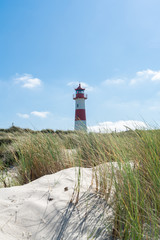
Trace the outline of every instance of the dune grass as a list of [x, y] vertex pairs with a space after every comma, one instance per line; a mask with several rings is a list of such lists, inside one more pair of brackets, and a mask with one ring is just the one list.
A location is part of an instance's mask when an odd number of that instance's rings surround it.
[[[135, 131], [129, 131], [120, 133], [102, 134], [79, 132], [71, 132], [67, 134], [60, 132], [57, 134], [50, 132], [41, 132], [34, 134], [28, 133], [23, 137], [16, 141], [14, 148], [17, 150], [13, 154], [17, 164], [19, 172], [19, 182], [22, 184], [29, 182], [46, 174], [53, 173], [66, 168], [75, 166], [84, 167], [92, 167], [94, 170], [94, 178], [96, 185], [97, 194], [101, 194], [112, 206], [114, 213], [114, 218], [112, 230], [112, 237], [115, 239], [139, 239], [159, 239], [160, 231], [160, 141], [160, 130], [137, 130]], [[108, 162], [110, 162], [110, 170], [106, 167]], [[113, 167], [116, 162], [117, 167]]]
[[61, 170], [69, 167], [74, 166], [74, 164], [67, 155], [65, 151], [65, 147], [63, 143], [63, 140], [57, 134], [53, 135], [54, 134], [48, 134], [38, 133], [34, 135], [30, 134], [29, 134], [22, 140], [20, 139], [16, 144], [17, 157], [16, 155], [15, 157], [18, 167], [19, 173], [18, 177], [21, 184], [27, 183], [36, 179], [44, 175], [54, 173]]

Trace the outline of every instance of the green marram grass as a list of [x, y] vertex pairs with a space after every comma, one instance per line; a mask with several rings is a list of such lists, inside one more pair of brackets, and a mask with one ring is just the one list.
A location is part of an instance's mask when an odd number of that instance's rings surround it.
[[[34, 133], [30, 132], [21, 133], [12, 144], [12, 153], [14, 157], [14, 162], [18, 168], [18, 178], [20, 185], [29, 182], [46, 174], [53, 173], [66, 168], [75, 166], [82, 167], [92, 167], [95, 169], [94, 176], [97, 186], [97, 194], [99, 194], [108, 201], [110, 200], [114, 213], [114, 218], [112, 230], [112, 235], [113, 239], [130, 239], [134, 240], [149, 239], [160, 239], [160, 146], [160, 130], [142, 130], [128, 131], [120, 133], [103, 133], [67, 132], [60, 131], [56, 133], [51, 131], [44, 131], [42, 132], [38, 132]], [[108, 162], [113, 163], [117, 163], [117, 168], [111, 168], [111, 172], [105, 167]]]

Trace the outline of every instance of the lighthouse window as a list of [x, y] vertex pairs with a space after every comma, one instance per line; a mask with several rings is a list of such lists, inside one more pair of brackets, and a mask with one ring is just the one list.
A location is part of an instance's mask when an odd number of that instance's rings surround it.
[[84, 94], [84, 90], [76, 90], [76, 94]]

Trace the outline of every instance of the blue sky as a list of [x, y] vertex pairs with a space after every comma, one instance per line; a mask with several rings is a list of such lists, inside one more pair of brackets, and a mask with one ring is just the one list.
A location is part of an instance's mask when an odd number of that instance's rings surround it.
[[37, 129], [49, 128], [66, 130], [74, 128], [74, 103], [72, 96], [77, 83], [82, 82], [86, 89], [88, 96], [86, 103], [87, 122], [89, 126], [95, 126], [100, 123], [108, 122], [112, 124], [118, 121], [140, 121], [144, 120], [150, 124], [156, 123], [160, 124], [160, 31], [160, 0], [154, 0], [83, 0], [0, 0], [0, 100], [1, 106], [0, 111], [0, 128], [9, 128], [13, 122], [16, 126]]

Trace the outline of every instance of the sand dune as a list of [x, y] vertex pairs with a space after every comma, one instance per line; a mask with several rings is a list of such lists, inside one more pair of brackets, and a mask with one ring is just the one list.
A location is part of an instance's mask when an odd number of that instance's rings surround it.
[[77, 183], [79, 168], [69, 168], [53, 174], [44, 176], [26, 185], [0, 189], [0, 240], [20, 240], [24, 239], [39, 240], [45, 239], [46, 240], [68, 240], [66, 239], [74, 240], [81, 239], [79, 240], [94, 239], [105, 240], [110, 239], [109, 234], [111, 227], [112, 217], [113, 219], [112, 210], [106, 202], [95, 193], [95, 185], [91, 186], [92, 174], [92, 169], [86, 168], [81, 168], [81, 184], [78, 204], [75, 204], [77, 193], [74, 191]]

